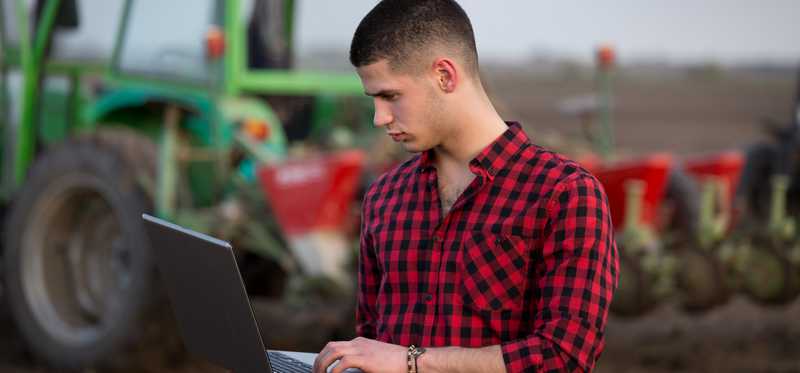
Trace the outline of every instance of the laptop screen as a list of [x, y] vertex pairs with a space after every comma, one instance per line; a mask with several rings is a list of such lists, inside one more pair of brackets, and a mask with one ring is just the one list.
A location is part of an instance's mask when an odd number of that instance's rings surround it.
[[167, 292], [185, 344], [190, 352], [236, 372], [271, 372], [262, 341], [232, 248], [228, 243], [181, 227], [163, 220], [144, 214], [146, 228], [162, 283]]

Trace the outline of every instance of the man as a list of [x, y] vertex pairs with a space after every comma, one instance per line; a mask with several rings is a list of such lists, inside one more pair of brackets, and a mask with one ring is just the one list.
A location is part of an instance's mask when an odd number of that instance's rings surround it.
[[494, 109], [481, 84], [473, 31], [465, 12], [452, 0], [383, 0], [362, 20], [354, 35], [349, 56], [368, 95], [374, 97], [374, 124], [416, 156], [381, 176], [366, 192], [363, 207], [357, 316], [357, 340], [329, 343], [316, 358], [315, 373], [333, 365], [336, 373], [355, 366], [367, 372], [478, 372], [591, 371], [601, 351], [608, 308], [618, 280], [618, 259], [606, 197], [598, 181], [575, 163], [531, 143], [518, 123], [505, 123]]

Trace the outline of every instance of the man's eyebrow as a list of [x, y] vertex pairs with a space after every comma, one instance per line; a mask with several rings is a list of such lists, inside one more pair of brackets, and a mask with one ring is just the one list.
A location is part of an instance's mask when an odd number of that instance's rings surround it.
[[373, 93], [365, 91], [365, 95], [372, 97], [383, 97], [398, 93], [394, 90], [382, 90], [375, 93]]

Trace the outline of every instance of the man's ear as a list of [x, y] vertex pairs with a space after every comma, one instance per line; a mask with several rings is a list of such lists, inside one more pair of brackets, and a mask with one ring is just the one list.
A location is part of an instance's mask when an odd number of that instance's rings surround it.
[[460, 82], [460, 78], [458, 70], [453, 60], [446, 58], [437, 58], [433, 64], [433, 68], [437, 82], [438, 87], [445, 93], [450, 93], [454, 92]]

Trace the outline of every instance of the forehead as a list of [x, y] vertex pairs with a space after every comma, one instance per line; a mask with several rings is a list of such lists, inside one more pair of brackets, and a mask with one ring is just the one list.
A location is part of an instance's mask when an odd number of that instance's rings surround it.
[[367, 92], [376, 92], [382, 90], [393, 89], [397, 89], [414, 83], [414, 78], [407, 73], [399, 72], [391, 67], [387, 60], [383, 59], [371, 64], [356, 68], [357, 73], [361, 79], [362, 84]]

